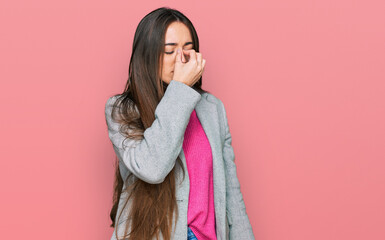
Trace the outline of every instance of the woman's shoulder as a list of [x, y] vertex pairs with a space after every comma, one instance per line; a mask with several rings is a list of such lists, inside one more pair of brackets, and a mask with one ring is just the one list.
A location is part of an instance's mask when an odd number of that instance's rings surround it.
[[[129, 100], [127, 101], [131, 103], [130, 104], [133, 102], [128, 96], [120, 94], [114, 94], [116, 95], [109, 96], [105, 102], [106, 109], [107, 107], [111, 107], [116, 103], [114, 102], [119, 101], [118, 104], [120, 104], [123, 102], [121, 101]], [[119, 107], [118, 105], [117, 107]]]
[[220, 99], [212, 93], [210, 92], [205, 91], [207, 92], [203, 92], [202, 95], [201, 93], [202, 97], [206, 97], [207, 100], [214, 103], [219, 103], [220, 101]]
[[119, 95], [112, 95], [114, 96], [109, 96], [105, 102], [105, 106], [108, 107], [108, 106], [111, 107], [117, 99], [118, 99]]
[[205, 96], [207, 100], [217, 105], [218, 108], [224, 108], [224, 104], [220, 98], [216, 96], [212, 93], [208, 92], [204, 92], [203, 94], [202, 92], [202, 96]]
[[205, 96], [207, 100], [215, 104], [216, 105], [219, 119], [224, 119], [222, 120], [227, 121], [227, 114], [225, 106], [223, 102], [220, 98], [209, 92], [206, 92], [202, 94], [202, 97]]

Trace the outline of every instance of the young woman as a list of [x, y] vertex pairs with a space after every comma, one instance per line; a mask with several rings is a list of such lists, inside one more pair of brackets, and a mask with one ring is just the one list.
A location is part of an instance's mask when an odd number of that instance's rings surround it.
[[189, 19], [178, 10], [167, 8], [159, 8], [146, 15], [140, 22], [135, 33], [129, 68], [129, 77], [123, 93], [112, 96], [106, 101], [105, 114], [109, 136], [117, 156], [113, 203], [110, 215], [114, 229], [112, 239], [148, 240], [153, 239], [220, 239], [254, 239], [253, 233], [240, 189], [225, 108], [221, 100], [202, 88], [202, 76], [205, 66], [205, 60], [199, 52], [199, 43], [196, 31]]

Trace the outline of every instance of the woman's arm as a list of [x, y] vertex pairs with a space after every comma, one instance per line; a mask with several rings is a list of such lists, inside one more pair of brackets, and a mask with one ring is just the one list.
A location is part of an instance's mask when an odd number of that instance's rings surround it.
[[144, 131], [144, 138], [140, 140], [126, 139], [124, 143], [126, 148], [123, 148], [123, 141], [125, 138], [119, 131], [119, 124], [113, 121], [111, 117], [112, 105], [115, 101], [112, 97], [107, 100], [105, 107], [105, 114], [109, 137], [113, 145], [118, 158], [123, 161], [128, 170], [143, 181], [153, 184], [158, 184], [162, 182], [175, 165], [175, 162], [182, 148], [185, 130], [188, 124], [191, 114], [201, 97], [200, 93], [184, 83], [178, 81], [172, 80], [169, 84], [165, 93], [155, 110], [155, 119], [151, 126]]
[[226, 210], [229, 217], [230, 240], [246, 240], [255, 239], [253, 234], [252, 227], [247, 214], [245, 205], [242, 194], [240, 190], [240, 184], [237, 176], [234, 151], [232, 145], [232, 138], [230, 133], [229, 128], [226, 112], [224, 105], [222, 101], [220, 101], [222, 112], [223, 119], [225, 126], [226, 133], [225, 137], [225, 141], [223, 149], [223, 155], [225, 163], [226, 179]]

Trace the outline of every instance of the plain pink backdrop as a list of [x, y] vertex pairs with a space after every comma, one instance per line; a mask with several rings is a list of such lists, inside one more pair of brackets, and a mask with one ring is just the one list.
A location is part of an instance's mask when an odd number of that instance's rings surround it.
[[116, 0], [78, 1], [29, 1], [14, 0], [0, 2], [1, 149], [0, 154], [1, 214], [0, 239], [110, 239], [112, 232], [109, 217], [112, 194], [114, 151], [108, 137], [104, 113], [104, 105], [108, 97], [121, 92], [126, 83], [133, 36], [138, 23], [147, 13], [161, 6], [173, 7], [185, 13], [195, 25], [200, 39], [201, 51], [207, 62], [203, 78], [203, 87], [213, 93], [225, 103], [232, 135], [238, 173], [246, 207], [257, 240], [296, 240], [385, 239], [385, 24], [385, 1], [286, 0], [252, 1], [131, 1]]

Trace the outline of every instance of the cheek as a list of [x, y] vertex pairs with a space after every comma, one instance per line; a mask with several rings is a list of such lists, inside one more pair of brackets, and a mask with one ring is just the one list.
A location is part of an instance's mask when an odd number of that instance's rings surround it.
[[164, 71], [168, 71], [169, 72], [173, 70], [174, 66], [174, 62], [172, 58], [171, 57], [169, 58], [170, 57], [165, 57], [163, 60], [163, 69]]

